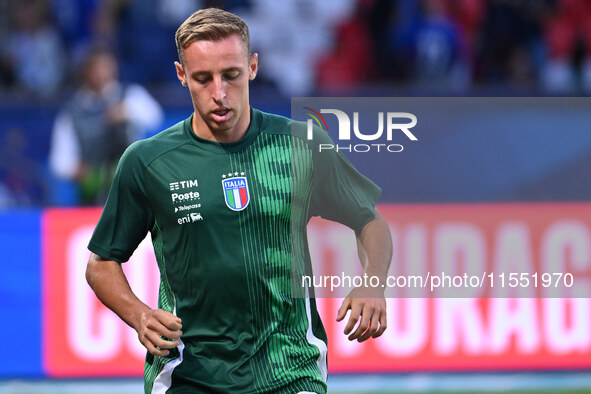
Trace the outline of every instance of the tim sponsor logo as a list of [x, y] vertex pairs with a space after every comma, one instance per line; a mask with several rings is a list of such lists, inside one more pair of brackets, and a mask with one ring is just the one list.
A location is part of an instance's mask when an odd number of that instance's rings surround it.
[[178, 190], [182, 190], [187, 188], [198, 187], [198, 182], [195, 178], [195, 180], [190, 180], [174, 182], [169, 183], [170, 190], [173, 191]]

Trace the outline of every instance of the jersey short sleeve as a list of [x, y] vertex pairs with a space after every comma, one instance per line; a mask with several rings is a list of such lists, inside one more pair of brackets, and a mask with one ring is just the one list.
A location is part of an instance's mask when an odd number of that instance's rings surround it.
[[366, 177], [362, 175], [342, 153], [332, 149], [319, 151], [320, 144], [326, 144], [335, 145], [328, 134], [317, 128], [314, 137], [314, 170], [311, 209], [312, 216], [320, 216], [326, 219], [341, 223], [351, 228], [358, 234], [368, 222], [375, 217], [375, 205], [381, 194], [381, 189]]
[[145, 168], [138, 154], [138, 142], [130, 146], [122, 156], [118, 165], [108, 198], [102, 214], [93, 234], [88, 247], [92, 252], [106, 259], [122, 262], [128, 261], [134, 251], [153, 225], [154, 215], [146, 199], [143, 177]]

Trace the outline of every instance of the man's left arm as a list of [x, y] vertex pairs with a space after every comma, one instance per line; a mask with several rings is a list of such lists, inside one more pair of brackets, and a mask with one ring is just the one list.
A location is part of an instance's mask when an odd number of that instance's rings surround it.
[[[337, 321], [343, 321], [349, 309], [351, 312], [344, 333], [349, 335], [348, 339], [363, 342], [371, 337], [376, 338], [382, 335], [387, 326], [386, 305], [383, 286], [386, 282], [386, 278], [392, 256], [392, 241], [387, 222], [376, 208], [374, 218], [365, 225], [357, 238], [358, 254], [363, 267], [364, 274], [368, 277], [374, 276], [379, 278], [380, 287], [374, 288], [355, 288], [343, 302], [337, 314]], [[361, 320], [355, 331], [354, 327]]]

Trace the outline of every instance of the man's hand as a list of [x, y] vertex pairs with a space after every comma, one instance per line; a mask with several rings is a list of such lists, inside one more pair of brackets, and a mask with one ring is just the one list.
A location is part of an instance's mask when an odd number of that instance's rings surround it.
[[[350, 316], [344, 331], [350, 341], [357, 339], [358, 342], [363, 342], [371, 337], [376, 338], [382, 335], [387, 328], [386, 309], [386, 302], [384, 298], [371, 298], [359, 297], [355, 295], [357, 288], [351, 292], [351, 294], [343, 302], [338, 312], [336, 320], [340, 322], [344, 319], [349, 309], [351, 310]], [[361, 316], [361, 321], [354, 332], [352, 332], [360, 318]]]
[[136, 330], [140, 341], [152, 355], [159, 356], [166, 356], [170, 354], [170, 349], [177, 347], [180, 343], [179, 339], [182, 335], [182, 328], [181, 319], [174, 315], [161, 309], [150, 309], [143, 312], [140, 317], [139, 327]]
[[160, 309], [152, 309], [142, 302], [132, 291], [121, 267], [121, 263], [106, 259], [92, 252], [87, 266], [86, 277], [89, 284], [96, 294], [100, 301], [118, 315], [125, 323], [134, 328], [140, 341], [152, 355], [161, 356], [166, 356], [170, 354], [170, 349], [177, 347], [180, 343], [179, 339], [182, 334], [181, 319], [170, 313]]
[[[344, 331], [350, 341], [357, 339], [358, 342], [363, 342], [371, 337], [376, 338], [382, 335], [387, 328], [386, 304], [383, 288], [372, 288], [360, 287], [352, 290], [339, 309], [336, 320], [341, 321], [345, 318], [347, 311], [352, 310]], [[388, 225], [386, 221], [376, 208], [374, 218], [366, 224], [357, 238], [358, 253], [360, 261], [364, 269], [364, 275], [377, 276], [383, 284], [387, 274], [392, 256], [392, 241]], [[357, 330], [352, 332], [358, 322]]]

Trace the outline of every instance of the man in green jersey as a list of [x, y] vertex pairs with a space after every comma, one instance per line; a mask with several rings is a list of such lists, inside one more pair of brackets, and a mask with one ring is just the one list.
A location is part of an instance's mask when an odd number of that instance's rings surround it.
[[[325, 132], [317, 128], [309, 141], [303, 128], [286, 118], [264, 113], [249, 106], [249, 81], [256, 77], [258, 54], [250, 54], [248, 29], [242, 18], [218, 9], [204, 9], [193, 14], [179, 28], [175, 36], [180, 59], [175, 64], [179, 82], [188, 87], [195, 112], [189, 118], [151, 138], [132, 144], [122, 156], [105, 208], [89, 244], [91, 252], [86, 278], [100, 300], [137, 331], [140, 342], [148, 349], [145, 366], [145, 393], [264, 393], [326, 392], [326, 336], [309, 288], [301, 298], [291, 296], [291, 263], [310, 262], [304, 227], [311, 216], [320, 216], [346, 224], [356, 232], [364, 273], [384, 278], [391, 258], [391, 239], [385, 220], [374, 207], [381, 190], [355, 170], [341, 153], [317, 151], [319, 144], [332, 142]], [[365, 295], [357, 288], [344, 300], [336, 319], [340, 321], [350, 312], [345, 331], [350, 340], [362, 341], [380, 336], [386, 328], [386, 306], [382, 291]], [[161, 276], [158, 309], [151, 309], [132, 293], [121, 267], [149, 231], [151, 236]]]

